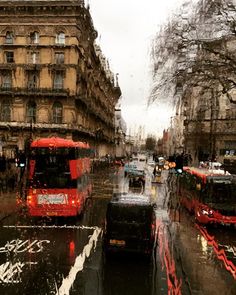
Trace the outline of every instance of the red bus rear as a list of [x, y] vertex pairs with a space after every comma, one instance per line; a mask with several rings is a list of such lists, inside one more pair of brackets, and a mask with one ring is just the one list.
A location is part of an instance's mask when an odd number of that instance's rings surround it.
[[31, 145], [27, 186], [27, 205], [30, 216], [74, 216], [78, 215], [83, 211], [86, 200], [91, 192], [91, 185], [89, 177], [90, 169], [90, 149], [89, 145], [81, 142], [75, 142], [71, 140], [54, 137], [52, 138], [43, 138], [33, 141]]
[[236, 224], [236, 178], [232, 175], [223, 174], [221, 169], [219, 172], [211, 170], [185, 167], [183, 173], [179, 175], [179, 185], [180, 201], [189, 211], [193, 212], [197, 221], [203, 224], [213, 223], [226, 224]]

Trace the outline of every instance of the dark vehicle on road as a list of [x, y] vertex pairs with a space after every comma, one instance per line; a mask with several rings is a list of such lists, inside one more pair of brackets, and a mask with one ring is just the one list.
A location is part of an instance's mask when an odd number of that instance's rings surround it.
[[124, 175], [129, 178], [129, 186], [132, 187], [144, 187], [145, 185], [145, 172], [144, 168], [140, 167], [143, 169], [138, 169], [138, 165], [132, 162], [130, 163], [126, 163], [124, 167]]
[[126, 194], [114, 194], [112, 199], [107, 206], [106, 221], [106, 225], [104, 239], [104, 249], [106, 253], [115, 252], [121, 252], [126, 251], [146, 254], [147, 255], [151, 254], [154, 244], [155, 239], [156, 223], [154, 208], [154, 205], [150, 202], [149, 197], [143, 195], [131, 193]]
[[152, 175], [152, 183], [161, 183], [161, 179], [162, 169], [158, 169], [158, 165], [157, 164], [154, 168]]

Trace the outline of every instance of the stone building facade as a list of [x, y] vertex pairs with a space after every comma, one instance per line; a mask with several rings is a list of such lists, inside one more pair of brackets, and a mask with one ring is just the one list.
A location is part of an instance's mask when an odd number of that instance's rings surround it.
[[[227, 82], [235, 79], [234, 66], [227, 66], [228, 62], [223, 56], [233, 60], [236, 58], [235, 52], [236, 38], [224, 38], [214, 41], [207, 41], [198, 53], [198, 57], [195, 62], [195, 71], [203, 72], [204, 79], [194, 74], [189, 79], [184, 85], [180, 108], [176, 110], [176, 114], [173, 119], [173, 126], [175, 142], [173, 145], [176, 152], [180, 152], [178, 149], [178, 144], [183, 147], [182, 150], [187, 153], [191, 154], [194, 164], [211, 159], [216, 159], [222, 163], [225, 155], [230, 152], [236, 154], [236, 94], [234, 87], [230, 90], [230, 86]], [[206, 60], [214, 70], [207, 70], [204, 64]], [[209, 46], [214, 49], [209, 50]], [[178, 137], [176, 133], [180, 133]]]
[[30, 140], [41, 137], [56, 136], [89, 142], [99, 156], [114, 151], [115, 138], [115, 125], [114, 121], [115, 106], [121, 94], [117, 81], [111, 71], [100, 49], [95, 43], [97, 33], [94, 27], [89, 10], [82, 0], [36, 0], [32, 1], [22, 0], [0, 1], [0, 153], [4, 153], [6, 157], [13, 158], [17, 150], [25, 150]]
[[[192, 83], [193, 86], [187, 90], [183, 96], [184, 119], [184, 130], [183, 130], [185, 150], [189, 151], [196, 163], [199, 161], [204, 161], [210, 159], [216, 159], [223, 163], [224, 156], [228, 153], [232, 153], [236, 155], [236, 96], [235, 87], [231, 82], [236, 80], [234, 65], [236, 58], [235, 45], [236, 47], [236, 37], [226, 37], [213, 41], [207, 42], [199, 54], [200, 62], [200, 67], [204, 70], [202, 63], [203, 60], [208, 62], [214, 70], [209, 70], [204, 73], [206, 80], [196, 84], [196, 78], [193, 78]], [[207, 81], [207, 74], [211, 77]], [[196, 68], [198, 65], [198, 61], [196, 61]]]

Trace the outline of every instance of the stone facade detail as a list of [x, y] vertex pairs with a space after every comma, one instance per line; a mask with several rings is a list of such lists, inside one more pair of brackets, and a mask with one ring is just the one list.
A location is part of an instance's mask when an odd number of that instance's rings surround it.
[[83, 1], [63, 0], [38, 0], [34, 1], [16, 0], [0, 1], [0, 111], [0, 152], [5, 154], [8, 158], [13, 157], [16, 150], [26, 148], [30, 140], [40, 137], [57, 136], [90, 142], [92, 147], [96, 148], [98, 154], [113, 153], [115, 141], [115, 106], [121, 94], [118, 84], [108, 66], [104, 64], [105, 58], [102, 62], [95, 41], [97, 33], [94, 28], [89, 9], [85, 7]]

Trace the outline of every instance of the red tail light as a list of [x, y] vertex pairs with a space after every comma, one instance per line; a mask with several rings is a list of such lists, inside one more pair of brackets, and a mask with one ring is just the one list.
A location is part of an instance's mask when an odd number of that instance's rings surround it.
[[33, 196], [29, 195], [27, 197], [27, 203], [30, 204], [32, 203], [32, 197]]

